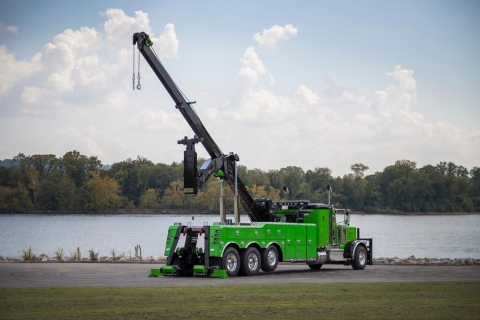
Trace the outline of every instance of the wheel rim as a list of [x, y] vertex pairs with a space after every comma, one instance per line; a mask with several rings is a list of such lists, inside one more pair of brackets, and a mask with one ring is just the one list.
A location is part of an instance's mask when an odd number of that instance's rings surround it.
[[250, 270], [256, 270], [258, 268], [258, 264], [259, 260], [257, 255], [253, 253], [250, 253], [248, 256], [248, 266]]
[[364, 251], [362, 249], [359, 253], [359, 254], [358, 258], [360, 265], [365, 265], [366, 261], [366, 255]]
[[232, 253], [231, 253], [227, 255], [226, 263], [226, 267], [229, 271], [233, 271], [236, 270], [238, 261], [237, 262], [237, 257]]
[[268, 263], [270, 266], [274, 266], [277, 260], [276, 254], [274, 250], [270, 250], [268, 253]]

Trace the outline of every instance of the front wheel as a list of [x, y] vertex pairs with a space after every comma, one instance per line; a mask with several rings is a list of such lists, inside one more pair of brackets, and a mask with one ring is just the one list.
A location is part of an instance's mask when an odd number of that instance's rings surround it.
[[231, 247], [226, 249], [222, 257], [222, 268], [226, 270], [229, 277], [233, 277], [237, 275], [240, 269], [240, 257], [238, 251], [234, 248]]
[[315, 270], [319, 270], [323, 265], [324, 264], [310, 264], [308, 265], [310, 269]]
[[354, 258], [352, 262], [352, 268], [356, 270], [363, 270], [365, 267], [367, 263], [367, 256], [366, 249], [362, 246], [358, 246], [355, 251]]
[[249, 248], [243, 251], [241, 255], [240, 274], [242, 275], [251, 276], [256, 275], [259, 273], [261, 266], [261, 259], [259, 251], [254, 247], [249, 247]]

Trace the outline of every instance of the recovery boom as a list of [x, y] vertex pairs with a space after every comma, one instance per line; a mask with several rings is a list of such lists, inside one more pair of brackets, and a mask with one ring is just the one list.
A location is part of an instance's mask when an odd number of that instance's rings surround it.
[[[137, 45], [138, 49], [159, 79], [175, 103], [175, 107], [179, 110], [196, 135], [195, 142], [201, 142], [212, 159], [211, 164], [217, 164], [216, 170], [219, 163], [223, 163], [222, 167], [228, 184], [234, 192], [235, 187], [234, 183], [235, 179], [235, 165], [232, 160], [232, 157], [226, 156], [212, 138], [208, 132], [195, 111], [191, 106], [194, 102], [187, 101], [184, 96], [168, 73], [156, 54], [151, 48], [152, 42], [149, 37], [145, 32], [140, 32], [133, 35], [133, 45]], [[269, 203], [254, 200], [239, 177], [237, 177], [238, 193], [242, 205], [252, 222], [273, 221], [273, 217], [270, 214], [270, 207]], [[209, 170], [208, 172], [204, 172], [202, 180], [197, 178], [197, 184], [192, 193], [196, 193], [197, 186], [202, 186], [213, 172], [213, 170]], [[183, 140], [178, 142], [186, 144], [188, 139]], [[194, 163], [196, 171], [196, 154]], [[215, 166], [208, 166], [215, 169]], [[194, 152], [194, 148], [189, 150]]]

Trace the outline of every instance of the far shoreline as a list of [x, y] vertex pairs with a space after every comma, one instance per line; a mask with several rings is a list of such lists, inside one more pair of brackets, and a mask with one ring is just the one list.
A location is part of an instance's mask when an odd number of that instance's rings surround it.
[[[197, 211], [199, 212], [182, 210], [127, 210], [105, 211], [91, 211], [83, 210], [61, 211], [53, 211], [40, 210], [36, 211], [16, 212], [0, 212], [0, 215], [42, 215], [46, 216], [63, 215], [138, 215], [183, 215], [187, 216], [194, 215], [219, 215], [219, 212], [211, 211], [213, 212]], [[379, 212], [375, 212], [355, 211], [351, 210], [351, 215], [382, 215], [413, 216], [452, 215], [478, 215], [480, 212], [405, 212], [401, 211]], [[240, 216], [247, 216], [246, 212], [242, 212]], [[227, 213], [227, 215], [233, 215], [233, 211]]]

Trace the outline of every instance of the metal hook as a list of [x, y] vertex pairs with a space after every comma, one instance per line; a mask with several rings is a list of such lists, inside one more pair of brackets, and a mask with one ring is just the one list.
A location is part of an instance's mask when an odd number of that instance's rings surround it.
[[139, 82], [137, 85], [137, 89], [140, 90], [141, 88], [141, 86]]

